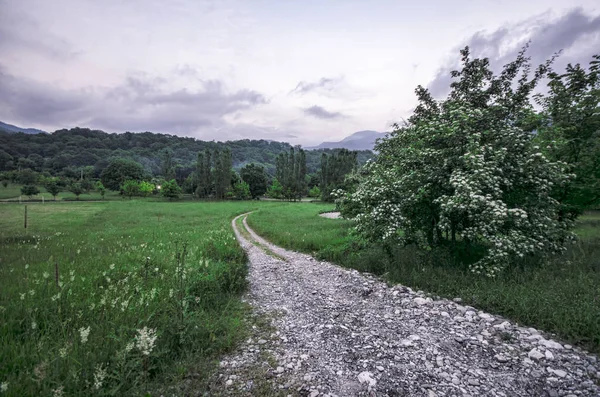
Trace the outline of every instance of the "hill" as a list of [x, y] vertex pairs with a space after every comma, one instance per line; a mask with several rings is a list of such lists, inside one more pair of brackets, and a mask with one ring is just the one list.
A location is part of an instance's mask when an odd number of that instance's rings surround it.
[[385, 133], [369, 130], [365, 130], [356, 132], [340, 141], [334, 142], [324, 142], [317, 146], [313, 147], [307, 147], [306, 149], [312, 150], [317, 149], [330, 149], [345, 148], [351, 150], [373, 150], [376, 140], [385, 136]]
[[[7, 171], [19, 168], [29, 168], [39, 171], [46, 171], [51, 174], [68, 173], [79, 175], [77, 170], [83, 167], [90, 167], [92, 176], [97, 178], [113, 157], [131, 158], [141, 164], [149, 175], [158, 175], [164, 150], [171, 150], [178, 181], [185, 179], [196, 167], [197, 154], [206, 149], [215, 150], [231, 149], [234, 169], [238, 170], [248, 163], [262, 164], [270, 175], [274, 175], [276, 158], [279, 153], [288, 151], [292, 146], [288, 143], [263, 140], [242, 140], [222, 142], [197, 140], [193, 138], [147, 132], [141, 133], [111, 133], [85, 128], [62, 129], [50, 134], [30, 134], [0, 133], [0, 171]], [[316, 173], [320, 167], [321, 154], [336, 152], [331, 149], [307, 151], [307, 173]], [[359, 164], [365, 163], [374, 154], [369, 151], [360, 151], [357, 156]]]
[[0, 121], [0, 131], [1, 131], [9, 133], [18, 133], [20, 132], [26, 134], [46, 134], [48, 133], [42, 130], [31, 128], [24, 128], [20, 127], [10, 124], [5, 123]]

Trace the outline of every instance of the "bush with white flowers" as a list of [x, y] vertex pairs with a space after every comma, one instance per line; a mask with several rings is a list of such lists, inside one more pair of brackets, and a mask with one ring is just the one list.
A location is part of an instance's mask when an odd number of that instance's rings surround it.
[[[469, 60], [467, 50], [463, 54], [463, 70], [452, 75], [460, 78], [447, 100], [440, 102], [434, 101], [427, 90], [420, 87], [416, 90], [421, 102], [415, 114], [403, 127], [397, 126], [391, 134], [377, 145], [378, 156], [363, 169], [360, 183], [354, 192], [349, 192], [338, 199], [338, 204], [347, 217], [355, 218], [357, 231], [368, 240], [390, 244], [416, 244], [428, 250], [441, 245], [462, 245], [468, 249], [477, 246], [483, 251], [470, 266], [473, 272], [494, 276], [513, 259], [527, 255], [544, 254], [562, 250], [566, 242], [574, 237], [569, 231], [573, 221], [559, 217], [559, 203], [550, 195], [554, 187], [566, 184], [572, 176], [566, 173], [566, 164], [549, 161], [533, 143], [532, 134], [520, 127], [522, 119], [529, 109], [527, 95], [517, 98], [518, 89], [529, 82], [523, 79], [514, 90], [510, 86], [493, 82], [509, 80], [509, 76], [492, 77], [484, 60]], [[525, 86], [532, 89], [535, 84]]]

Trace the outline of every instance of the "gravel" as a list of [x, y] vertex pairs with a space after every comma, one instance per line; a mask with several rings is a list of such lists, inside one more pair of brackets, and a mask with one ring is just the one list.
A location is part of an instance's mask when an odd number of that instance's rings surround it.
[[319, 214], [322, 217], [332, 219], [337, 219], [341, 218], [341, 213], [339, 212], [327, 212]]
[[[596, 357], [574, 346], [568, 348], [536, 329], [520, 327], [505, 319], [462, 304], [460, 300], [432, 299], [421, 292], [399, 285], [390, 287], [376, 277], [317, 260], [308, 255], [286, 250], [269, 243], [252, 231], [243, 220], [252, 241], [248, 241], [233, 224], [236, 234], [250, 261], [248, 301], [258, 313], [270, 314], [274, 330], [264, 345], [257, 345], [250, 340], [241, 349], [244, 353], [224, 359], [220, 369], [229, 389], [252, 394], [250, 374], [229, 378], [230, 362], [246, 365], [257, 356], [246, 353], [256, 348], [267, 348], [276, 362], [269, 370], [273, 377], [273, 387], [285, 395], [324, 396], [600, 396], [600, 364]], [[284, 260], [267, 255], [262, 247], [266, 247]]]

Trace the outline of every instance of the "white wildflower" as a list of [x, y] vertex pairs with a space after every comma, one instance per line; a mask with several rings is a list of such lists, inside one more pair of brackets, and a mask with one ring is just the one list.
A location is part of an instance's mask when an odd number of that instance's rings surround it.
[[9, 383], [8, 382], [4, 382], [0, 384], [0, 392], [7, 392]]
[[79, 330], [81, 339], [81, 343], [84, 344], [88, 341], [88, 339], [90, 331], [90, 326], [86, 327], [88, 328], [81, 327]]
[[98, 390], [102, 387], [102, 384], [107, 374], [106, 369], [101, 366], [103, 365], [100, 365], [96, 366], [96, 371], [94, 374], [94, 388]]
[[48, 279], [50, 275], [49, 274], [49, 273], [45, 271], [44, 273], [43, 271], [43, 277], [44, 279]]
[[59, 387], [53, 390], [53, 397], [63, 397], [64, 395], [64, 387], [62, 386]]
[[31, 326], [33, 330], [37, 329], [37, 323], [34, 321], [32, 321]]
[[145, 327], [143, 329], [137, 330], [138, 334], [136, 338], [136, 346], [144, 355], [148, 356], [152, 351], [154, 347], [155, 342], [157, 338], [156, 333], [156, 329], [153, 329]]

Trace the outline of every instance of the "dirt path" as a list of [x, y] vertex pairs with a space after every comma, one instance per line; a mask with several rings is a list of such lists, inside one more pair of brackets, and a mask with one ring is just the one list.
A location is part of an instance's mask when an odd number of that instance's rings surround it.
[[272, 318], [273, 331], [264, 339], [249, 339], [238, 354], [225, 359], [221, 364], [227, 394], [265, 395], [266, 391], [256, 391], [257, 379], [243, 379], [253, 375], [235, 372], [235, 368], [250, 365], [249, 361], [258, 360], [261, 352], [268, 352], [270, 367], [263, 374], [271, 385], [285, 395], [324, 396], [386, 395], [393, 396], [600, 396], [599, 379], [600, 365], [595, 357], [573, 347], [556, 342], [536, 330], [519, 327], [506, 320], [448, 300], [434, 300], [403, 286], [389, 287], [377, 278], [316, 260], [308, 255], [292, 252], [270, 244], [251, 230], [242, 214], [245, 230], [239, 228], [235, 219], [232, 225], [241, 244], [248, 254], [250, 262], [250, 290], [247, 299], [259, 313], [276, 313]]

